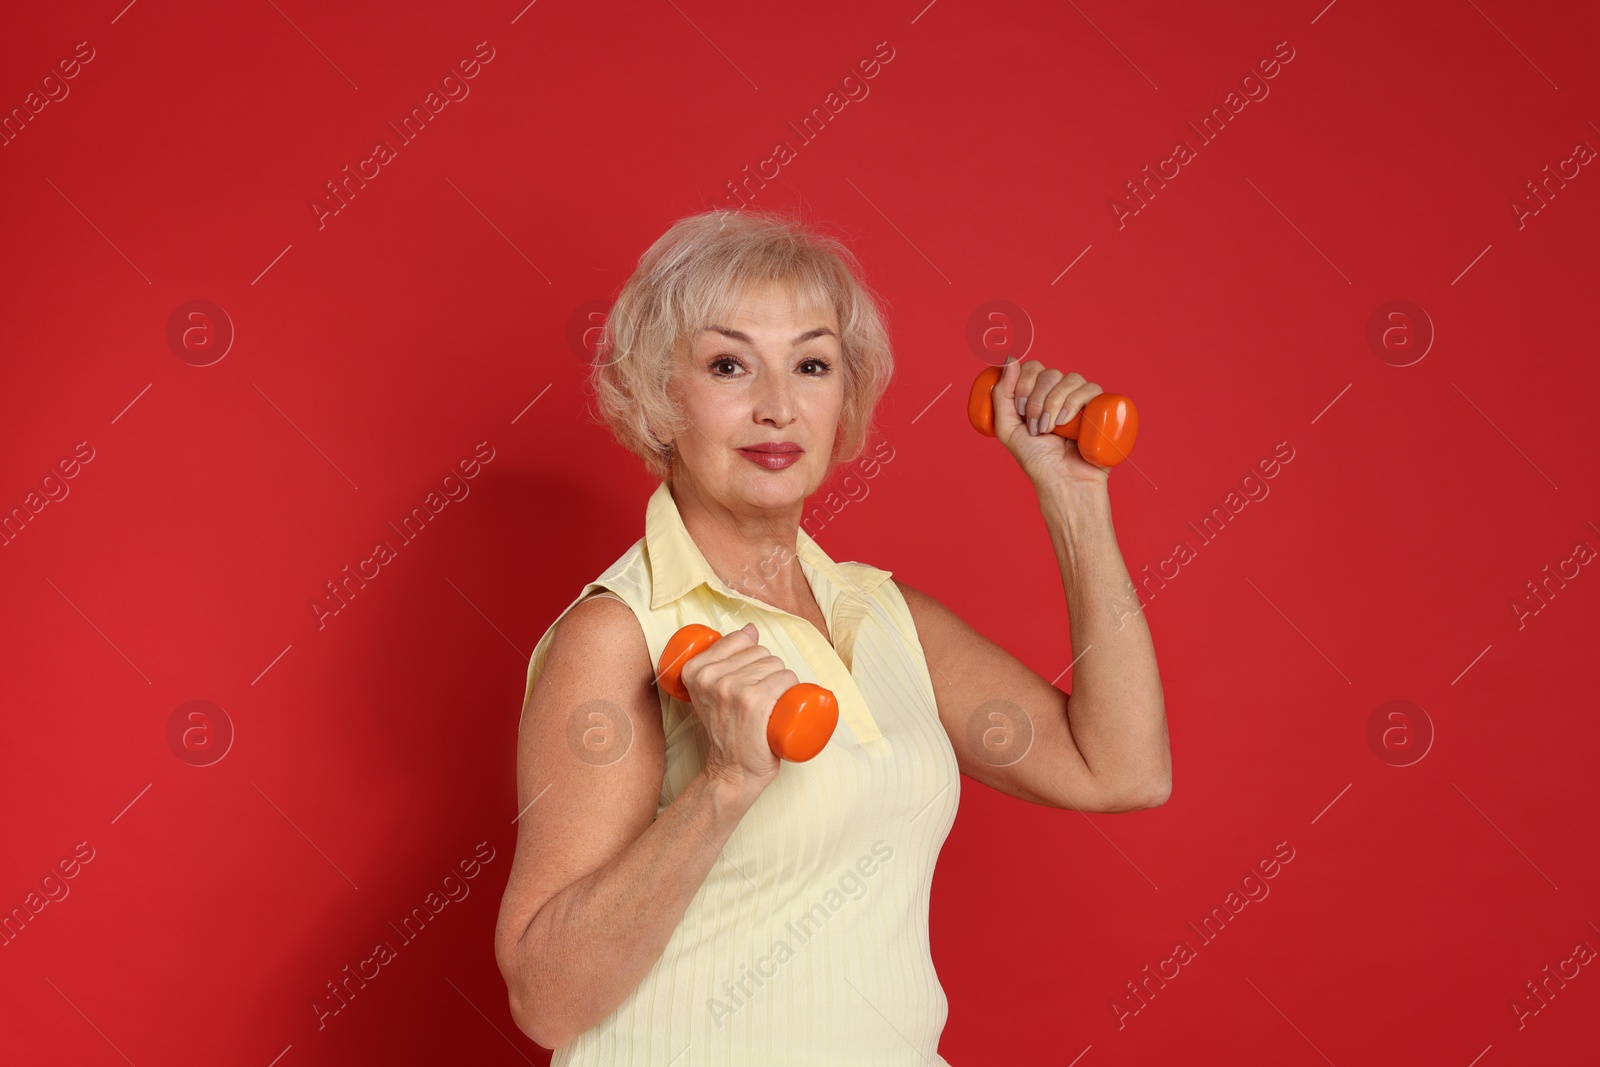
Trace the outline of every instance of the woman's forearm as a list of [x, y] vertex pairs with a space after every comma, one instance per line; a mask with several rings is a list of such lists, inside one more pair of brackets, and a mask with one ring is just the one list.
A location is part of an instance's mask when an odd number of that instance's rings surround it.
[[1071, 733], [1092, 774], [1111, 790], [1162, 802], [1170, 791], [1171, 761], [1163, 695], [1151, 636], [1134, 586], [1115, 539], [1107, 486], [1088, 482], [1036, 485], [1067, 597], [1074, 668], [1068, 712]]
[[736, 826], [757, 797], [749, 791], [700, 773], [646, 830], [607, 864], [552, 896], [537, 912], [516, 947], [522, 1017], [538, 1021], [536, 1040], [552, 1048], [564, 1046], [605, 1018], [638, 986], [658, 959]]

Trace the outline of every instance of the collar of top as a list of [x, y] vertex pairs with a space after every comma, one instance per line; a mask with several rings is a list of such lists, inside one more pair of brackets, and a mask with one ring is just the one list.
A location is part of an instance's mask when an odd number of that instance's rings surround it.
[[[661, 481], [647, 504], [645, 538], [652, 576], [652, 611], [679, 598], [703, 583], [719, 594], [758, 603], [768, 611], [776, 608], [728, 586], [718, 578], [686, 529], [667, 482]], [[798, 530], [796, 552], [801, 561], [822, 574], [845, 597], [867, 600], [873, 592], [892, 572], [860, 563], [852, 563], [850, 573], [829, 557], [801, 526]]]

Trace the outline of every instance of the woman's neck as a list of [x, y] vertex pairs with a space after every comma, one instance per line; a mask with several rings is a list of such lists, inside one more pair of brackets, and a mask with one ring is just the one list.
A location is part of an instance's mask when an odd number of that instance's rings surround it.
[[685, 527], [717, 577], [734, 590], [788, 611], [810, 597], [810, 589], [796, 555], [799, 526], [804, 501], [797, 502], [788, 513], [741, 514], [706, 496], [687, 481], [681, 480], [668, 484]]

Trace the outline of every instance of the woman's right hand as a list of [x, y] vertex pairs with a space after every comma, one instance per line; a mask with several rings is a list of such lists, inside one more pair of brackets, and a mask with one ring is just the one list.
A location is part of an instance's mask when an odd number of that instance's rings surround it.
[[705, 767], [707, 777], [759, 795], [777, 775], [781, 761], [772, 751], [767, 738], [768, 720], [780, 696], [799, 681], [799, 677], [759, 643], [755, 624], [750, 624], [717, 640], [712, 646], [684, 663], [680, 677], [710, 738]]

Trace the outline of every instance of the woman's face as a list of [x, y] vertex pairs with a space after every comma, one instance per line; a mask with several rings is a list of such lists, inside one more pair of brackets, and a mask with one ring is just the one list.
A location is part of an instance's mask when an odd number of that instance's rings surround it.
[[[674, 368], [672, 388], [691, 424], [675, 441], [677, 459], [672, 478], [690, 480], [704, 493], [732, 510], [743, 512], [792, 508], [818, 488], [828, 473], [845, 398], [842, 355], [837, 318], [833, 312], [803, 312], [788, 288], [776, 283], [751, 288], [730, 321], [717, 323], [690, 339], [690, 355]], [[760, 445], [792, 446], [798, 453], [787, 455], [750, 451]]]

